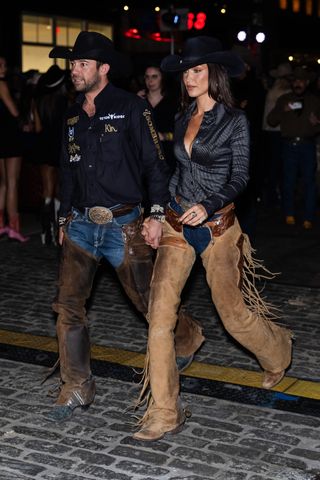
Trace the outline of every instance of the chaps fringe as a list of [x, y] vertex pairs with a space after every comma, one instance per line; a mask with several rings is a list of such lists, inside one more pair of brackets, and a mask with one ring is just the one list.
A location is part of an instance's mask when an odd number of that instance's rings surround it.
[[271, 272], [263, 265], [263, 262], [254, 258], [255, 251], [252, 247], [249, 239], [246, 234], [243, 234], [243, 240], [242, 247], [240, 247], [240, 255], [242, 252], [243, 260], [242, 271], [240, 271], [241, 277], [241, 281], [240, 288], [242, 292], [244, 300], [249, 310], [266, 320], [281, 319], [280, 310], [271, 303], [267, 302], [261, 295], [264, 287], [259, 290], [256, 285], [256, 280], [266, 279], [270, 280], [280, 274]]
[[137, 410], [145, 405], [146, 407], [146, 411], [142, 416], [134, 415], [134, 417], [137, 421], [135, 424], [135, 426], [140, 428], [145, 422], [148, 415], [148, 409], [153, 405], [153, 400], [151, 394], [150, 386], [149, 361], [149, 352], [148, 348], [145, 357], [144, 367], [142, 371], [142, 377], [139, 383], [142, 385], [140, 393], [138, 399], [134, 403], [132, 407], [135, 412]]

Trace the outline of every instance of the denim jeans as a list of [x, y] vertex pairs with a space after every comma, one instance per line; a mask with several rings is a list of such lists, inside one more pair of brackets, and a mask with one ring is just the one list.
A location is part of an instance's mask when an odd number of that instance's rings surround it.
[[129, 213], [119, 217], [113, 218], [111, 222], [104, 224], [96, 224], [91, 221], [82, 213], [75, 209], [72, 210], [72, 216], [71, 220], [67, 226], [67, 234], [71, 241], [72, 241], [92, 255], [99, 259], [103, 257], [115, 268], [119, 267], [124, 260], [125, 248], [125, 239], [123, 233], [122, 227], [136, 220], [141, 214], [141, 207], [137, 206]]
[[[210, 229], [206, 225], [195, 227], [183, 225], [183, 234], [185, 239], [194, 249], [197, 254], [201, 254], [205, 250], [209, 244], [212, 238]], [[178, 204], [174, 198], [169, 203], [170, 208], [177, 212], [178, 214], [182, 215], [184, 212], [183, 208]], [[208, 220], [211, 220], [220, 216], [219, 214], [209, 216]]]
[[283, 177], [284, 184], [283, 201], [285, 215], [295, 215], [295, 193], [298, 176], [301, 175], [303, 182], [304, 212], [303, 210], [304, 220], [313, 221], [316, 208], [316, 169], [317, 165], [316, 158], [316, 146], [312, 143], [301, 143], [293, 144], [283, 140], [283, 164], [284, 168]]

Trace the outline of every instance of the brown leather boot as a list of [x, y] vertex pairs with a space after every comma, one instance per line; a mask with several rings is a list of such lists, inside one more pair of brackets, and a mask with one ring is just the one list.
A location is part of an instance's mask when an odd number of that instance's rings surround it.
[[285, 374], [285, 370], [283, 370], [277, 373], [266, 371], [264, 371], [263, 376], [263, 378], [262, 387], [266, 389], [270, 389], [274, 387], [281, 382]]
[[167, 434], [175, 434], [181, 431], [186, 420], [186, 414], [180, 405], [174, 410], [152, 407], [149, 408], [145, 417], [142, 421], [142, 426], [139, 431], [133, 434], [133, 438], [136, 440], [148, 442], [159, 440]]
[[59, 290], [57, 299], [53, 305], [53, 309], [58, 313], [57, 332], [59, 347], [60, 370], [62, 386], [55, 408], [45, 417], [49, 420], [57, 422], [70, 418], [76, 406], [87, 407], [93, 402], [95, 394], [95, 383], [91, 373], [90, 362], [90, 343], [88, 331], [85, 304], [90, 295], [94, 277], [98, 264], [96, 258], [92, 256], [65, 237], [60, 267]]

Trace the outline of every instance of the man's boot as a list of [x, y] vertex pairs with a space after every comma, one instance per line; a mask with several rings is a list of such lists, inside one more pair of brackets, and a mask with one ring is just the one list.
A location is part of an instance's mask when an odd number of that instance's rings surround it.
[[61, 382], [61, 390], [55, 406], [46, 418], [52, 421], [63, 421], [69, 418], [76, 407], [87, 407], [93, 402], [95, 394], [95, 383], [91, 373], [90, 362], [90, 343], [88, 331], [85, 304], [90, 295], [94, 277], [98, 264], [97, 259], [72, 242], [65, 236], [60, 267], [58, 299], [53, 303], [53, 310], [58, 313], [57, 328], [59, 351]]

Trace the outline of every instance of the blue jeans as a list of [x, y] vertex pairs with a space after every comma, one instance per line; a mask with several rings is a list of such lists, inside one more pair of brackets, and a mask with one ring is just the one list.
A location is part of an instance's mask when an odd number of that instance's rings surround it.
[[72, 216], [71, 220], [67, 226], [67, 234], [70, 240], [98, 259], [103, 257], [115, 268], [119, 267], [124, 260], [125, 250], [125, 240], [122, 228], [124, 225], [134, 222], [141, 214], [141, 207], [137, 206], [129, 213], [119, 217], [113, 218], [111, 222], [104, 224], [96, 224], [91, 221], [82, 213], [75, 209], [72, 210]]
[[317, 165], [316, 156], [316, 147], [314, 143], [301, 143], [293, 144], [283, 140], [283, 164], [284, 168], [283, 175], [283, 203], [285, 215], [295, 215], [295, 192], [298, 176], [301, 175], [303, 182], [304, 212], [303, 210], [304, 220], [313, 221], [316, 208], [316, 169]]
[[[201, 254], [205, 250], [209, 244], [212, 238], [211, 231], [206, 225], [195, 227], [183, 225], [183, 234], [185, 239], [194, 249], [197, 254]], [[183, 215], [184, 211], [181, 206], [180, 206], [173, 197], [169, 204], [170, 208], [177, 212], [178, 214]], [[220, 217], [219, 213], [211, 216], [206, 220], [210, 220]]]

